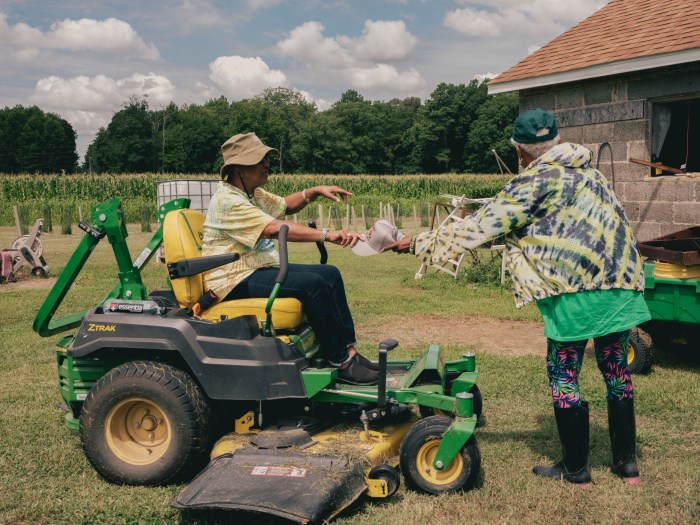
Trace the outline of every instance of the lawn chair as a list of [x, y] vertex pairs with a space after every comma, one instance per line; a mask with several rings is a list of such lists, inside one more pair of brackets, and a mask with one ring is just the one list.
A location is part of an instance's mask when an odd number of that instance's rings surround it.
[[[449, 199], [449, 203], [443, 201], [434, 203], [433, 214], [431, 221], [430, 230], [434, 230], [439, 208], [443, 208], [447, 212], [447, 216], [440, 223], [438, 227], [446, 226], [454, 222], [461, 222], [471, 212], [465, 207], [469, 204], [478, 204], [482, 205], [492, 199], [490, 198], [467, 198], [463, 195], [457, 196], [445, 194], [439, 196], [444, 199]], [[438, 270], [446, 273], [456, 279], [459, 274], [464, 258], [468, 253], [475, 262], [479, 259], [474, 250], [469, 250], [460, 255], [457, 259], [451, 259], [442, 265], [436, 264], [430, 265]], [[421, 279], [427, 270], [429, 265], [423, 263], [415, 275], [415, 279]]]

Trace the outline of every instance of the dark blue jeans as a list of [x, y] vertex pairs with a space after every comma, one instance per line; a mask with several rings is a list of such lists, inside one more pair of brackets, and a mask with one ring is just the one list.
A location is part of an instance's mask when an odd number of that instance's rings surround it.
[[[333, 366], [338, 366], [348, 358], [348, 348], [356, 343], [353, 319], [348, 306], [342, 277], [339, 270], [331, 265], [317, 265], [289, 264], [288, 275], [280, 290], [278, 297], [292, 297], [301, 301], [306, 315], [320, 344], [323, 355]], [[267, 298], [274, 287], [279, 268], [260, 268], [232, 290], [224, 300], [248, 298]]]

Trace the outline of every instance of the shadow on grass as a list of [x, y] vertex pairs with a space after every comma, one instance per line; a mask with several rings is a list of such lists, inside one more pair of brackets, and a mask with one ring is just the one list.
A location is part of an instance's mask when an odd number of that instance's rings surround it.
[[672, 342], [668, 342], [660, 344], [655, 348], [655, 356], [654, 363], [665, 368], [686, 371], [700, 371], [700, 338], [692, 341], [688, 344], [676, 344]]
[[[535, 461], [539, 463], [539, 458], [544, 458], [542, 464], [553, 464], [561, 460], [561, 447], [553, 413], [551, 416], [543, 415], [536, 415], [537, 429], [525, 431], [505, 431], [491, 432], [486, 429], [481, 429], [478, 434], [479, 443], [495, 445], [506, 445], [510, 443], [523, 443], [532, 451]], [[591, 420], [589, 430], [590, 445], [589, 468], [604, 467], [611, 467], [611, 453], [608, 429], [606, 424], [601, 425]], [[644, 453], [637, 444], [637, 454], [641, 457]]]
[[[181, 518], [180, 523], [190, 525], [228, 525], [235, 523], [250, 525], [290, 525], [297, 522], [276, 516], [249, 511], [229, 510], [187, 510], [181, 512]], [[383, 499], [372, 499], [365, 496], [361, 497], [339, 513], [338, 517], [349, 518], [361, 512], [366, 505], [370, 504], [375, 507], [381, 507], [395, 504], [403, 499], [403, 495], [399, 494]], [[320, 523], [326, 523], [323, 519]]]

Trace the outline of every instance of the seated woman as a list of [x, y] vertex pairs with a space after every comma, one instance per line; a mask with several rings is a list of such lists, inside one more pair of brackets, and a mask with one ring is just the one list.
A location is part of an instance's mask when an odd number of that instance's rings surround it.
[[[267, 298], [274, 287], [279, 265], [279, 257], [272, 239], [276, 238], [283, 224], [289, 226], [288, 241], [297, 242], [327, 241], [344, 247], [354, 247], [360, 235], [355, 232], [343, 230], [336, 231], [320, 230], [283, 220], [283, 216], [297, 213], [321, 195], [336, 202], [345, 201], [351, 193], [337, 186], [316, 186], [281, 198], [260, 188], [268, 181], [270, 163], [267, 155], [278, 150], [267, 146], [253, 133], [234, 135], [221, 146], [224, 164], [221, 170], [222, 179], [210, 202], [204, 225], [203, 256], [238, 252], [241, 256], [239, 260], [208, 272], [204, 278], [205, 289], [215, 293], [217, 301], [256, 297]], [[375, 384], [378, 376], [377, 366], [357, 353], [353, 321], [347, 302], [342, 278], [338, 269], [330, 265], [312, 265], [290, 264], [287, 277], [277, 297], [292, 297], [300, 300], [326, 359], [339, 370], [339, 380], [354, 384]]]

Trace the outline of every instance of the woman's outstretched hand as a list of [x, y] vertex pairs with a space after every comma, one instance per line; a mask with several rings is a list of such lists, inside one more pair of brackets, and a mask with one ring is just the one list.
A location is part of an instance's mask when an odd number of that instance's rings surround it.
[[318, 196], [323, 196], [335, 202], [340, 202], [342, 201], [347, 203], [349, 195], [350, 196], [354, 194], [338, 186], [332, 185], [327, 186], [317, 186], [311, 189]]
[[326, 240], [334, 244], [339, 245], [343, 247], [353, 247], [357, 243], [360, 238], [360, 234], [354, 231], [342, 229], [342, 230], [331, 231], [327, 233]]

